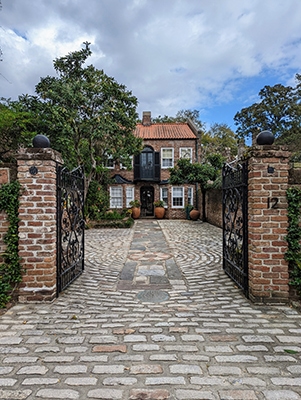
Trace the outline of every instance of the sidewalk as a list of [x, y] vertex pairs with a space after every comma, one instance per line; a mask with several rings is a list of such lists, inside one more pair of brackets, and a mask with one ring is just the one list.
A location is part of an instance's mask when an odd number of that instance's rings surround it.
[[222, 270], [222, 231], [202, 222], [161, 220], [137, 220], [133, 229], [90, 230], [86, 232], [86, 269], [83, 275], [74, 283], [52, 304], [17, 305], [0, 317], [0, 399], [79, 399], [184, 400], [189, 399], [222, 400], [290, 400], [301, 399], [301, 314], [288, 307], [253, 306], [240, 292]]

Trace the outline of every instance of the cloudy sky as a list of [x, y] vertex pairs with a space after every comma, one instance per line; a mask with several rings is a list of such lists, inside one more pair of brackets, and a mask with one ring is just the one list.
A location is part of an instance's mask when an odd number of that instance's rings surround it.
[[164, 115], [174, 116], [180, 109], [199, 109], [202, 121], [207, 123], [224, 122], [234, 128], [233, 119], [236, 112], [258, 100], [257, 95], [262, 86], [278, 84], [294, 85], [294, 75], [301, 72], [301, 0], [34, 0], [2, 0], [2, 9], [0, 13], [0, 44], [3, 54], [0, 64], [0, 97], [16, 99], [21, 94], [33, 94], [40, 77], [55, 75], [53, 60], [72, 51], [79, 50], [84, 41], [91, 41], [92, 57], [87, 61], [128, 87], [139, 100], [138, 112], [151, 111], [153, 116]]

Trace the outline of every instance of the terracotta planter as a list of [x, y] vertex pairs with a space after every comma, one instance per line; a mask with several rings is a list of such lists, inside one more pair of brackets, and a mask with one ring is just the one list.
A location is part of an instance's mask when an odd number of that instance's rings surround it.
[[190, 215], [191, 220], [197, 221], [195, 220], [199, 219], [200, 215], [200, 212], [198, 210], [194, 209], [192, 210], [191, 210], [189, 215]]
[[155, 207], [154, 211], [155, 215], [156, 218], [160, 219], [164, 218], [165, 214], [165, 208], [163, 207]]
[[141, 213], [140, 207], [132, 207], [132, 218], [134, 219], [138, 219], [140, 217], [140, 213]]

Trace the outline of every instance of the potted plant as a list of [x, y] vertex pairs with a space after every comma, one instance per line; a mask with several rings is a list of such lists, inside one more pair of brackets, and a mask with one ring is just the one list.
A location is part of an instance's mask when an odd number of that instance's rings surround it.
[[134, 219], [138, 219], [140, 216], [141, 211], [140, 208], [141, 205], [139, 200], [133, 200], [128, 204], [130, 204], [132, 211], [132, 218]]
[[153, 203], [155, 207], [154, 213], [155, 211], [155, 217], [159, 219], [160, 219], [164, 218], [165, 212], [164, 204], [163, 200], [158, 200]]
[[191, 220], [195, 221], [199, 219], [200, 215], [200, 214], [199, 210], [193, 208], [190, 212], [189, 215]]

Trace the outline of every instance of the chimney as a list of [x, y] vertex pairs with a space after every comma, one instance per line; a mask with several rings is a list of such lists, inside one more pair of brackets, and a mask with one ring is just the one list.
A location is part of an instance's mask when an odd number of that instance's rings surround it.
[[150, 126], [151, 124], [151, 112], [149, 111], [145, 111], [143, 112], [142, 121], [142, 125], [146, 126]]

